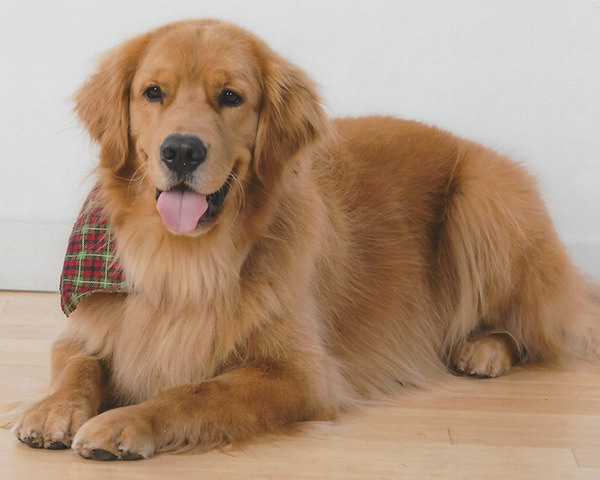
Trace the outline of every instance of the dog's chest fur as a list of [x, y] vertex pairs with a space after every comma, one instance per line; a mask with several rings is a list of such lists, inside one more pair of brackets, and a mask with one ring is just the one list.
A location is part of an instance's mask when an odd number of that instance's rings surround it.
[[213, 359], [214, 347], [213, 343], [215, 323], [214, 316], [182, 311], [170, 314], [165, 312], [159, 314], [148, 307], [146, 315], [139, 315], [139, 310], [133, 315], [125, 318], [115, 333], [111, 363], [111, 381], [115, 396], [124, 403], [137, 403], [145, 400], [166, 389], [180, 385], [202, 381], [214, 375], [215, 366]]

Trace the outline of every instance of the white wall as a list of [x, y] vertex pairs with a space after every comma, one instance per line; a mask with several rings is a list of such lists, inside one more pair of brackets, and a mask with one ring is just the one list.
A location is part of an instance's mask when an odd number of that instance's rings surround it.
[[98, 55], [126, 38], [168, 21], [191, 17], [217, 17], [238, 23], [257, 33], [282, 54], [303, 67], [319, 84], [328, 110], [333, 115], [390, 114], [434, 124], [489, 145], [525, 163], [539, 177], [542, 190], [558, 230], [579, 265], [600, 279], [600, 105], [600, 0], [504, 0], [500, 1], [460, 0], [281, 1], [277, 0], [141, 0], [62, 1], [4, 0], [0, 6], [0, 253], [0, 288], [56, 290], [68, 232], [92, 181], [86, 176], [94, 163], [95, 152], [72, 115], [70, 96], [92, 70]]

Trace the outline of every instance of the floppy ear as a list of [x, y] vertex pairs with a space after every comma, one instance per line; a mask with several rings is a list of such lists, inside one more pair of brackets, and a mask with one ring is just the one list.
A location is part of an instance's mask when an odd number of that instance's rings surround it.
[[257, 133], [254, 157], [256, 174], [261, 183], [268, 186], [277, 179], [282, 172], [286, 161], [303, 148], [316, 140], [326, 128], [327, 120], [313, 83], [304, 72], [270, 51], [268, 56], [262, 63], [263, 87], [263, 100]]
[[124, 166], [129, 154], [129, 96], [130, 86], [139, 60], [149, 40], [149, 34], [145, 34], [128, 41], [107, 53], [100, 63], [96, 72], [89, 78], [75, 95], [75, 110], [80, 120], [88, 131], [92, 139], [100, 145], [100, 166], [117, 170]]

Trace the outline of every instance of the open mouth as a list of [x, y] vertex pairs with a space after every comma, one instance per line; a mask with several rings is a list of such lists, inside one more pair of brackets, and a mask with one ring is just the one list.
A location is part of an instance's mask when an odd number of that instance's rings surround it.
[[231, 173], [223, 186], [218, 191], [208, 195], [203, 195], [194, 191], [183, 183], [169, 190], [163, 191], [156, 189], [156, 195], [157, 209], [165, 226], [173, 232], [178, 234], [191, 233], [201, 224], [207, 224], [218, 215], [230, 190], [233, 173]]

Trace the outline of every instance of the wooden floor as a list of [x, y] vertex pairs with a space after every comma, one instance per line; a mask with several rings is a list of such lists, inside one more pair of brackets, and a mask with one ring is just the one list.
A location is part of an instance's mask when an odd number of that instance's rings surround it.
[[[387, 405], [373, 405], [345, 415], [336, 422], [309, 424], [295, 435], [254, 445], [241, 451], [217, 452], [201, 455], [159, 455], [152, 459], [138, 462], [100, 463], [82, 459], [70, 451], [52, 451], [34, 450], [18, 442], [8, 430], [0, 429], [0, 479], [170, 479], [394, 479], [561, 479], [600, 479], [600, 373], [583, 373], [516, 370], [503, 378], [492, 380], [449, 380], [448, 385], [429, 392], [414, 392], [392, 399]], [[66, 322], [58, 308], [58, 295], [0, 292], [0, 403], [5, 404], [38, 394], [47, 382], [50, 344]]]

